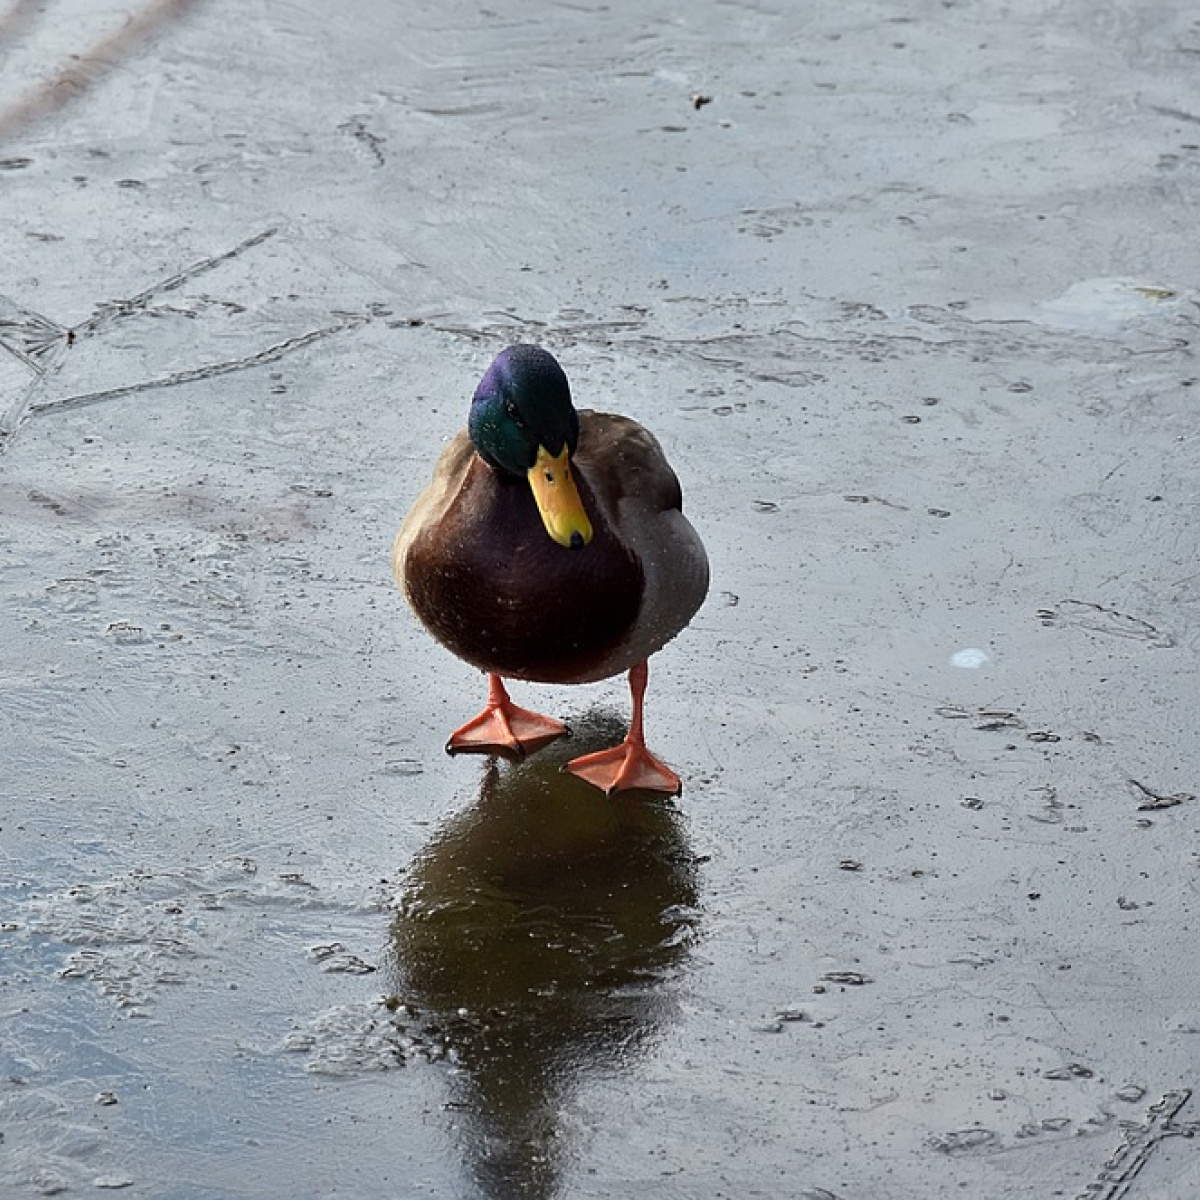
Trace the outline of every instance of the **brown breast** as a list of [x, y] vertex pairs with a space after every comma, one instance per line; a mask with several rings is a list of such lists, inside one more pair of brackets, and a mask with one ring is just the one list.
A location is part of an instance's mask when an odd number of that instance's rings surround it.
[[575, 471], [580, 493], [595, 529], [592, 543], [572, 550], [556, 544], [546, 532], [526, 480], [503, 480], [475, 455], [459, 493], [435, 528], [426, 530], [411, 543], [404, 569], [409, 597], [419, 617], [439, 641], [459, 657], [484, 670], [512, 677], [544, 682], [571, 682], [587, 674], [615, 647], [635, 623], [645, 582], [639, 563], [611, 531], [582, 472]]

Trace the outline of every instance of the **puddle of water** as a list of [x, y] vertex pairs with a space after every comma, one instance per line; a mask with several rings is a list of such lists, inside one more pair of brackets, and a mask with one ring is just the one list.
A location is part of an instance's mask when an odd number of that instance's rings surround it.
[[622, 730], [610, 721], [576, 723], [573, 737], [526, 762], [491, 766], [484, 773], [478, 802], [439, 830], [406, 874], [392, 928], [392, 984], [403, 1027], [420, 1030], [456, 1068], [448, 1079], [448, 1106], [457, 1113], [464, 1156], [484, 1195], [551, 1196], [563, 1183], [564, 1160], [574, 1157], [573, 1132], [563, 1117], [581, 1083], [598, 1072], [625, 1072], [653, 1045], [673, 1018], [677, 1003], [674, 982], [698, 930], [696, 865], [675, 807], [637, 794], [611, 804], [560, 768], [574, 755], [613, 744]]

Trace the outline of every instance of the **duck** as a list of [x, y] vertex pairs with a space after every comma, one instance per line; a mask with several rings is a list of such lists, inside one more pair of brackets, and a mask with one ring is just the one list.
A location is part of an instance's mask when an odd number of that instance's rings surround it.
[[504, 680], [577, 685], [627, 674], [632, 708], [629, 732], [621, 744], [570, 760], [565, 769], [609, 795], [630, 789], [680, 795], [682, 779], [645, 746], [644, 710], [649, 658], [687, 627], [708, 593], [709, 567], [703, 543], [683, 512], [680, 483], [655, 436], [631, 417], [574, 407], [568, 378], [554, 355], [536, 345], [518, 344], [505, 348], [488, 367], [472, 396], [466, 428], [453, 437], [436, 463], [432, 480], [410, 509], [393, 543], [394, 578], [419, 621], [449, 652], [488, 675], [488, 697], [483, 712], [451, 733], [446, 751], [523, 757], [569, 732], [564, 722], [513, 704]]

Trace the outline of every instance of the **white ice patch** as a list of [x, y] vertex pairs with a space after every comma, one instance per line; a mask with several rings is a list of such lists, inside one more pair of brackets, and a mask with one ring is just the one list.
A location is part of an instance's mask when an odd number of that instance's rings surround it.
[[953, 666], [966, 669], [976, 669], [990, 661], [990, 657], [983, 649], [971, 647], [959, 650], [951, 656], [950, 662]]
[[1062, 295], [1041, 305], [1042, 313], [1047, 323], [1075, 329], [1110, 328], [1163, 313], [1178, 306], [1180, 298], [1177, 289], [1154, 282], [1114, 278], [1102, 278], [1081, 281], [1071, 285]]

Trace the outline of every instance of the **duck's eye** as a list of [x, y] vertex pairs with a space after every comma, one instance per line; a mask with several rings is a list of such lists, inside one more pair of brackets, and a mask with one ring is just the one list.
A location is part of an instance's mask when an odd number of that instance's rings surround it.
[[523, 427], [523, 423], [520, 415], [514, 403], [510, 400], [505, 402], [505, 407], [506, 413], [510, 420], [519, 427]]

